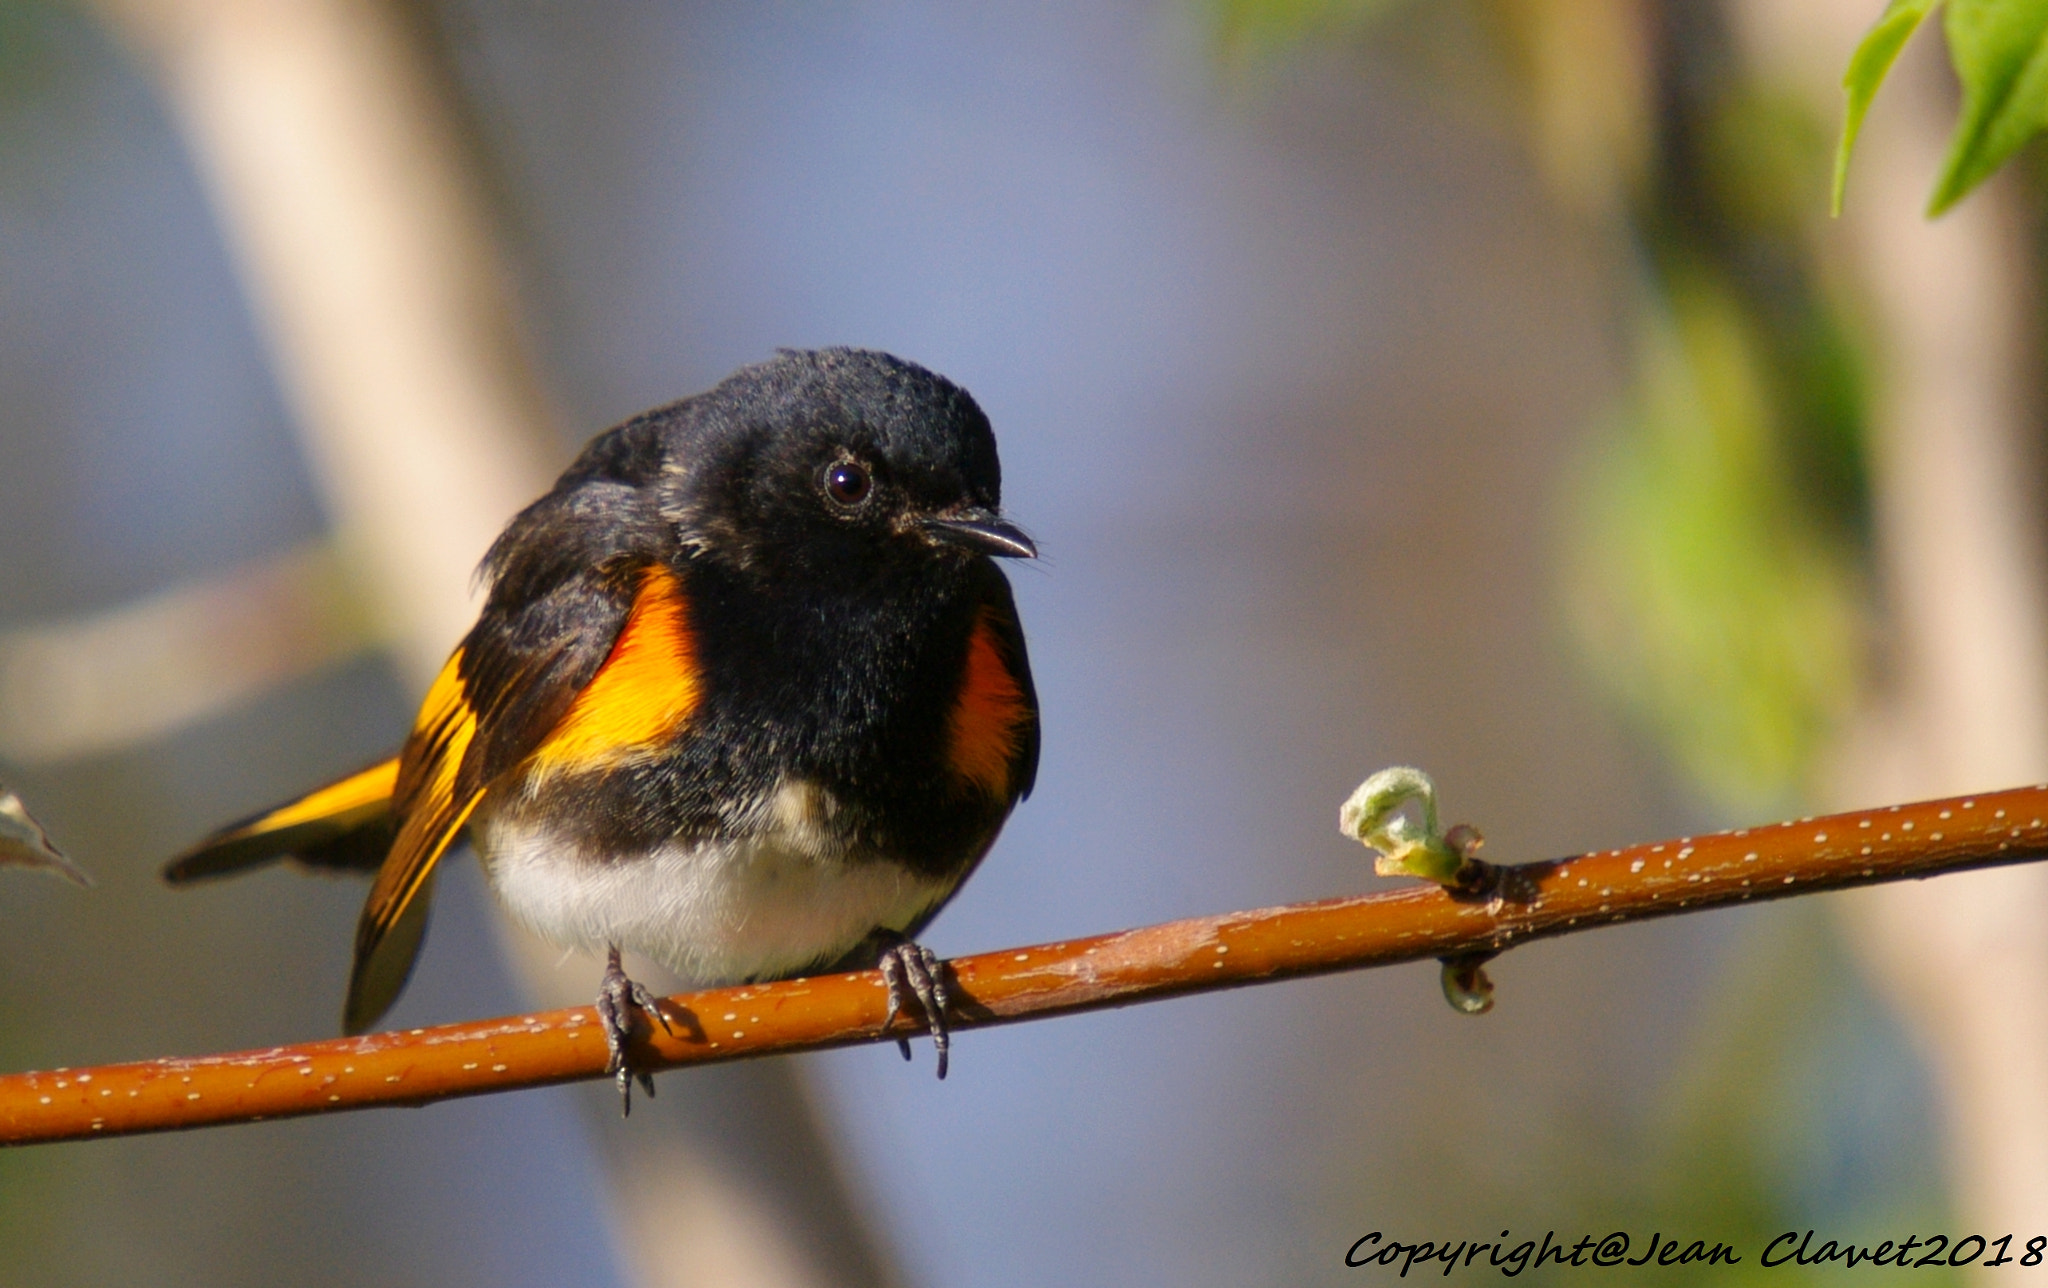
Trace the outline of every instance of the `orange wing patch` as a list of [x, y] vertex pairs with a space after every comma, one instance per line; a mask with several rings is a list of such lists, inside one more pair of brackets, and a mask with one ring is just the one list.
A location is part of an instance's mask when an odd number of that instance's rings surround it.
[[457, 649], [429, 690], [401, 760], [395, 788], [404, 820], [367, 900], [358, 925], [354, 967], [343, 1021], [347, 1032], [361, 1032], [383, 1014], [404, 984], [424, 931], [426, 901], [421, 896], [440, 859], [482, 798], [481, 785], [459, 795], [456, 786], [462, 763], [476, 732], [476, 715], [466, 697], [460, 671], [463, 650]]
[[[381, 1017], [405, 983], [425, 930], [427, 895], [437, 863], [478, 806], [488, 786], [473, 770], [465, 777], [464, 764], [477, 733], [478, 713], [469, 700], [461, 671], [463, 651], [458, 648], [429, 691], [397, 772], [396, 797], [403, 821], [359, 920], [354, 970], [344, 1019], [347, 1032], [360, 1032]], [[695, 708], [700, 690], [685, 595], [674, 573], [658, 564], [644, 571], [634, 603], [604, 662], [554, 728], [523, 763], [540, 770], [601, 767], [624, 760], [671, 735]]]
[[695, 643], [688, 619], [688, 601], [673, 571], [657, 564], [646, 569], [628, 618], [603, 665], [581, 691], [558, 725], [534, 751], [528, 763], [539, 771], [594, 769], [613, 765], [666, 742], [694, 711], [701, 695]]
[[390, 809], [399, 763], [394, 757], [313, 792], [302, 798], [218, 832], [173, 860], [165, 869], [165, 879], [175, 884], [222, 875], [301, 853], [303, 848], [335, 842], [353, 831], [379, 823]]
[[318, 790], [250, 822], [236, 832], [237, 836], [278, 831], [315, 822], [347, 823], [387, 807], [395, 788], [399, 761], [394, 757]]
[[985, 608], [970, 637], [962, 686], [949, 718], [948, 766], [956, 778], [1000, 799], [1008, 799], [1012, 790], [1012, 766], [1019, 747], [1020, 729], [1031, 717], [1021, 686], [1005, 662], [998, 637]]

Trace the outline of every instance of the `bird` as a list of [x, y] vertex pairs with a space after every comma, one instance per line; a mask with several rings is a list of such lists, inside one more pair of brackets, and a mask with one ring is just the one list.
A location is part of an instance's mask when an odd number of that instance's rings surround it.
[[652, 1096], [653, 1080], [629, 1055], [636, 1011], [668, 1026], [655, 998], [622, 968], [621, 950], [641, 953], [706, 988], [877, 967], [887, 979], [889, 1020], [920, 1010], [943, 1079], [949, 1053], [946, 968], [916, 937], [977, 867], [1037, 775], [1039, 710], [1014, 596], [997, 559], [1035, 559], [1035, 542], [1003, 514], [997, 446], [989, 420], [967, 391], [929, 370], [877, 350], [781, 350], [698, 394], [641, 414], [593, 438], [547, 493], [513, 517], [478, 570], [486, 594], [476, 622], [434, 679], [399, 754], [213, 834], [168, 862], [163, 875], [179, 886], [287, 859], [306, 869], [376, 872], [357, 927], [342, 1028], [351, 1035], [372, 1028], [404, 988], [423, 940], [437, 864], [465, 835], [499, 901], [514, 920], [557, 945], [607, 953], [596, 1001], [625, 1113], [636, 1081]]

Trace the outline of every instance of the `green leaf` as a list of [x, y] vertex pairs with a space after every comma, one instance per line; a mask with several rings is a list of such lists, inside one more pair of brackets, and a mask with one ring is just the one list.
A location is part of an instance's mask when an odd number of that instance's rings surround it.
[[2048, 0], [1951, 0], [1944, 22], [1951, 58], [1963, 89], [1962, 113], [1929, 208], [1929, 216], [1940, 215], [2002, 165], [2019, 147], [2048, 124]]
[[1909, 37], [1942, 0], [1893, 0], [1863, 39], [1852, 56], [1843, 82], [1847, 97], [1845, 117], [1835, 163], [1831, 204], [1832, 213], [1840, 214], [1849, 160], [1860, 128], [1874, 95]]

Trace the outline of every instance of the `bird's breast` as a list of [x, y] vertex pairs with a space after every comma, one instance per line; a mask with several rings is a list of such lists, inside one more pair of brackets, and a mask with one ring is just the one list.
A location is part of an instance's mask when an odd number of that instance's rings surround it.
[[612, 943], [649, 956], [692, 981], [706, 985], [785, 977], [838, 960], [878, 928], [907, 932], [950, 893], [958, 878], [922, 875], [883, 856], [851, 853], [836, 799], [818, 784], [789, 779], [757, 802], [755, 826], [739, 834], [671, 838], [638, 851], [593, 853], [566, 828], [530, 810], [486, 809], [472, 825], [473, 841], [500, 900], [517, 920], [554, 944], [593, 950]]

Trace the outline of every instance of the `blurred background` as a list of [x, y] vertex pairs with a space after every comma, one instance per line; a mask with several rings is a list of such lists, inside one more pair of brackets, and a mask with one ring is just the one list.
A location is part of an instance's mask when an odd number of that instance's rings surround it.
[[[1334, 832], [1336, 804], [1373, 769], [1416, 763], [1507, 862], [1803, 813], [2048, 779], [2048, 648], [2038, 496], [2041, 182], [2024, 164], [1935, 224], [1920, 217], [1955, 106], [1937, 32], [1921, 36], [1876, 101], [1839, 222], [1824, 214], [1841, 70], [1878, 0], [1155, 0], [1151, 3], [708, 4], [610, 0], [0, 0], [0, 770], [99, 886], [0, 872], [0, 1068], [46, 1068], [310, 1040], [335, 1032], [360, 885], [284, 871], [172, 893], [158, 863], [211, 827], [387, 753], [474, 607], [468, 575], [492, 534], [596, 431], [790, 344], [879, 346], [959, 380], [998, 426], [1010, 509], [1047, 554], [1013, 573], [1045, 711], [1039, 788], [927, 942], [950, 955], [1374, 887], [1366, 855]], [[1412, 1241], [1628, 1230], [1750, 1245], [1810, 1225], [1837, 1239], [2048, 1232], [2048, 971], [2041, 873], [2015, 870], [1606, 931], [1523, 947], [1494, 965], [1496, 1010], [1457, 1016], [1423, 964], [964, 1035], [946, 1084], [881, 1047], [671, 1075], [626, 1123], [608, 1086], [0, 1155], [0, 1280], [9, 1284], [1266, 1285], [1352, 1282], [1343, 1251], [1369, 1230]], [[599, 966], [520, 941], [459, 862], [396, 1026], [588, 1000]]]

